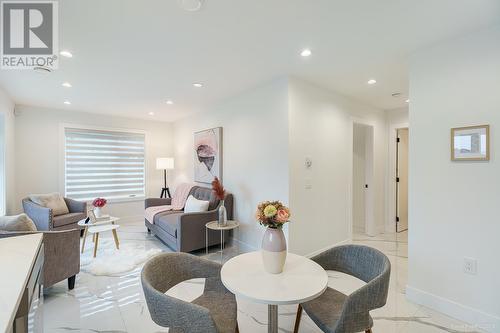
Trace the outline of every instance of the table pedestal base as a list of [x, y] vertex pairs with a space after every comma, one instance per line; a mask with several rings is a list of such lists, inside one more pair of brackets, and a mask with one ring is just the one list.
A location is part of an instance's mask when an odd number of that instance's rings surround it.
[[276, 305], [268, 305], [268, 333], [277, 333], [278, 331], [278, 306]]

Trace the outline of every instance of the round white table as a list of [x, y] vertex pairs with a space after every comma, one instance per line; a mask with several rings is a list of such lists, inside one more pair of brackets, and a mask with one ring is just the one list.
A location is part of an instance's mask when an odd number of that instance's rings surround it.
[[224, 264], [221, 270], [221, 281], [227, 289], [236, 295], [258, 303], [268, 304], [268, 333], [278, 333], [278, 305], [297, 304], [311, 300], [321, 295], [327, 289], [328, 277], [326, 271], [319, 265], [308, 258], [291, 253], [287, 254], [286, 264], [282, 273], [278, 274], [272, 274], [265, 271], [260, 251], [242, 254], [231, 259]]

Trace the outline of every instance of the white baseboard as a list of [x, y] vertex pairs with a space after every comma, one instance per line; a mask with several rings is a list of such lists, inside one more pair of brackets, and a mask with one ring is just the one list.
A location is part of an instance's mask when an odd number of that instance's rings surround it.
[[469, 323], [470, 327], [467, 327], [467, 331], [473, 331], [480, 329], [492, 333], [500, 333], [500, 317], [486, 313], [480, 310], [472, 308], [448, 299], [427, 292], [407, 285], [406, 290], [406, 295], [409, 300], [413, 302], [427, 307], [445, 314], [456, 319]]
[[351, 243], [351, 239], [347, 239], [342, 241], [317, 250], [305, 255], [305, 257], [311, 258], [312, 257], [325, 251], [337, 246], [343, 245]]

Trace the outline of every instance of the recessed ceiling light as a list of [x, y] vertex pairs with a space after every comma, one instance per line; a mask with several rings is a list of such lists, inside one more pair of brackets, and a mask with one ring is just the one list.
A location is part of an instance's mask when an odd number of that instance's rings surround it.
[[410, 99], [406, 99], [406, 103], [409, 103], [410, 101]]
[[203, 84], [199, 83], [193, 83], [193, 86], [198, 88], [203, 87]]
[[150, 116], [154, 116], [156, 114], [154, 112], [150, 112], [148, 113]]
[[300, 55], [303, 57], [309, 57], [312, 53], [310, 49], [305, 49], [301, 51]]
[[60, 55], [64, 57], [71, 58], [73, 57], [72, 53], [70, 51], [64, 50], [60, 52]]
[[166, 104], [171, 105], [173, 105], [174, 104], [172, 100], [168, 100], [167, 99]]
[[372, 85], [376, 84], [377, 82], [375, 79], [371, 79], [367, 81], [367, 84]]
[[63, 102], [63, 103], [67, 105], [71, 105], [71, 102], [67, 100]]
[[62, 84], [63, 87], [71, 88], [72, 86], [69, 82], [65, 82], [63, 83]]

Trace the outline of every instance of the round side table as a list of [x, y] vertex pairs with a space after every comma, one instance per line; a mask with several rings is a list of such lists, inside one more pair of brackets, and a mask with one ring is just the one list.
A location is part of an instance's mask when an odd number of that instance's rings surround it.
[[221, 243], [221, 265], [223, 261], [224, 239], [224, 232], [228, 230], [232, 230], [238, 228], [239, 228], [239, 222], [232, 220], [228, 220], [224, 226], [219, 225], [217, 221], [213, 221], [206, 223], [205, 228], [206, 226], [206, 254], [208, 254], [208, 250], [209, 238], [208, 240], [209, 229], [211, 230], [220, 231]]

